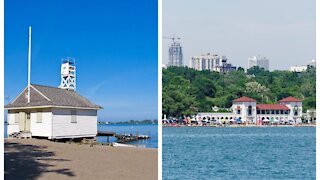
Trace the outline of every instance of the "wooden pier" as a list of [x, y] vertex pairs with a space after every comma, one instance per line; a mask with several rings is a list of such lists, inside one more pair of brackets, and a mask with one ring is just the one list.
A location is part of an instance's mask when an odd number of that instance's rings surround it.
[[146, 139], [150, 139], [152, 137], [149, 135], [140, 135], [137, 133], [136, 135], [132, 134], [124, 134], [126, 133], [121, 134], [117, 134], [114, 132], [102, 131], [98, 131], [97, 136], [106, 136], [107, 138], [107, 143], [109, 143], [109, 137], [113, 137], [117, 138], [117, 142], [122, 143], [124, 143], [134, 141], [142, 140]]

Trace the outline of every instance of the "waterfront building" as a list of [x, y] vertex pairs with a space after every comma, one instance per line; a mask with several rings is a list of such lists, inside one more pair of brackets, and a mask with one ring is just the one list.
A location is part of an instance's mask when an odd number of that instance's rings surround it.
[[255, 56], [248, 58], [248, 69], [252, 67], [257, 66], [261, 68], [264, 68], [265, 70], [269, 70], [269, 60], [265, 57], [258, 56]]
[[257, 104], [255, 99], [244, 96], [234, 100], [229, 113], [209, 112], [201, 112], [197, 114], [197, 119], [200, 120], [206, 119], [207, 120], [212, 120], [221, 121], [221, 119], [229, 121], [240, 121], [244, 123], [255, 124], [255, 123], [264, 122], [292, 123], [301, 123], [302, 111], [302, 101], [296, 98], [292, 97], [288, 97], [278, 101], [278, 104]]
[[30, 84], [30, 102], [28, 102], [28, 87], [25, 88], [16, 98], [13, 102], [5, 106], [5, 109], [8, 110], [7, 119], [8, 123], [7, 130], [8, 136], [14, 133], [27, 133], [33, 137], [44, 137], [50, 139], [72, 138], [91, 137], [95, 137], [97, 133], [97, 110], [101, 109], [101, 107], [92, 103], [74, 91], [59, 88], [40, 85]]
[[189, 63], [189, 67], [200, 71], [205, 70], [215, 71], [220, 72], [227, 72], [231, 71], [236, 70], [236, 67], [229, 63], [227, 63], [227, 59], [226, 56], [219, 56], [221, 55], [207, 53], [207, 54], [202, 55], [198, 56], [194, 56], [190, 59]]

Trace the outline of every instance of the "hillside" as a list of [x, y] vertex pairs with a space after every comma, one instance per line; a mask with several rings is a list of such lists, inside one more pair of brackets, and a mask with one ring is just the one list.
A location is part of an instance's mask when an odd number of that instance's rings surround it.
[[238, 70], [224, 74], [210, 71], [199, 71], [185, 67], [168, 67], [167, 69], [163, 69], [163, 113], [168, 116], [179, 117], [194, 114], [197, 112], [203, 112], [210, 111], [212, 106], [225, 107], [230, 107], [233, 100], [241, 96], [247, 96], [256, 99], [258, 103], [277, 103], [277, 101], [285, 97], [292, 96], [299, 98], [303, 101], [303, 109], [304, 113], [308, 109], [315, 109], [316, 103], [316, 71], [314, 67], [308, 67], [307, 72], [297, 73], [286, 71], [266, 71], [258, 67], [249, 68], [246, 74], [242, 68], [238, 68]]

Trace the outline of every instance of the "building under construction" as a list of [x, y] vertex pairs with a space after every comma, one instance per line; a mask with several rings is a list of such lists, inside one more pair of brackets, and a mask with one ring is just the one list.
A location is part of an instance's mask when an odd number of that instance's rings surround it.
[[[168, 66], [183, 66], [183, 57], [182, 48], [180, 44], [180, 38], [174, 38], [174, 37], [170, 39], [172, 39], [172, 43], [170, 47], [169, 48], [169, 61]], [[177, 41], [175, 40], [177, 39]]]

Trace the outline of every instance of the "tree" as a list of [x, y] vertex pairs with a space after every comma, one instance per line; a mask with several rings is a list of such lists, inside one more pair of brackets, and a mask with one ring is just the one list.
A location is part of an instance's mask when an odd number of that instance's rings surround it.
[[245, 72], [243, 71], [245, 71], [244, 68], [240, 67], [238, 67], [237, 71]]
[[[167, 69], [163, 69], [163, 91], [162, 95], [163, 101], [163, 113], [169, 116], [181, 117], [182, 116], [191, 115], [201, 111], [210, 111], [212, 106], [226, 107], [227, 108], [231, 106], [233, 100], [242, 96], [247, 96], [257, 100], [257, 102], [270, 103], [277, 103], [278, 100], [291, 96], [301, 99], [303, 102], [304, 113], [307, 109], [315, 109], [316, 105], [316, 73], [315, 68], [311, 66], [305, 72], [297, 73], [286, 71], [266, 71], [262, 68], [256, 67], [250, 68], [247, 73], [240, 70], [238, 71], [233, 71], [223, 74], [212, 71], [199, 71], [185, 67], [168, 67]], [[246, 74], [255, 74], [255, 76], [248, 77]]]
[[254, 66], [252, 67], [247, 70], [247, 74], [252, 75], [257, 75], [265, 71], [264, 68], [260, 68], [259, 66]]

